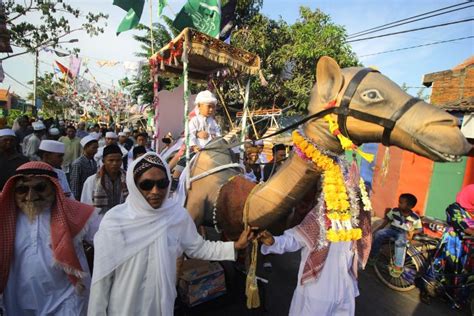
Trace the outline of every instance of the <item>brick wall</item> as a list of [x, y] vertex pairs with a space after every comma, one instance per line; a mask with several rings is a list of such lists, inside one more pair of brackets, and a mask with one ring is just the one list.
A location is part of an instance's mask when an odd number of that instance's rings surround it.
[[474, 63], [462, 69], [451, 70], [427, 75], [425, 75], [425, 83], [427, 80], [432, 82], [432, 92], [430, 102], [435, 105], [444, 105], [448, 103], [452, 103], [470, 97], [474, 97]]

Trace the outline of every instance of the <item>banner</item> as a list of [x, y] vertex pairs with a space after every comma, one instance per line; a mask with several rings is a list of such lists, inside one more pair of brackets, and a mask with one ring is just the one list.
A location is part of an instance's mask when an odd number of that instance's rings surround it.
[[144, 0], [114, 0], [112, 4], [121, 8], [127, 12], [127, 14], [120, 24], [116, 32], [118, 35], [123, 32], [127, 31], [136, 27], [139, 23], [143, 9], [144, 5]]
[[219, 0], [188, 0], [176, 17], [172, 24], [174, 28], [180, 31], [187, 27], [193, 28], [201, 32], [209, 35], [213, 37], [218, 37], [220, 32], [220, 23], [221, 19], [220, 2]]

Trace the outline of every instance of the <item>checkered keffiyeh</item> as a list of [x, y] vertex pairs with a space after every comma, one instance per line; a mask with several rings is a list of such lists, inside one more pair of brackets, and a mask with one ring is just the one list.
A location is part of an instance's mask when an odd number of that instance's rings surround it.
[[93, 207], [70, 199], [66, 197], [57, 179], [50, 174], [55, 171], [48, 164], [34, 161], [24, 164], [17, 169], [17, 174], [9, 179], [5, 185], [0, 195], [0, 239], [0, 294], [2, 294], [7, 284], [10, 266], [14, 255], [14, 247], [16, 231], [16, 226], [17, 210], [14, 197], [15, 184], [18, 178], [26, 174], [31, 174], [44, 177], [51, 181], [55, 188], [56, 194], [56, 198], [51, 210], [51, 246], [55, 262], [59, 267], [63, 269], [72, 284], [78, 288], [82, 287], [80, 280], [85, 274], [78, 259], [74, 246], [73, 239], [83, 228], [92, 214]]

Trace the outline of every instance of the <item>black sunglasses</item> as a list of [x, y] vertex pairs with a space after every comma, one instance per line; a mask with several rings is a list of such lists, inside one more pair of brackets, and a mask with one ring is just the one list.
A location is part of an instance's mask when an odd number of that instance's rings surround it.
[[47, 187], [47, 184], [45, 183], [39, 183], [33, 186], [23, 185], [21, 185], [15, 188], [15, 192], [21, 194], [25, 194], [29, 192], [32, 189], [38, 193], [41, 193], [45, 191]]
[[147, 191], [151, 191], [155, 186], [159, 189], [164, 189], [168, 188], [170, 181], [166, 178], [162, 178], [164, 179], [156, 180], [145, 180], [139, 183], [138, 185], [141, 190]]

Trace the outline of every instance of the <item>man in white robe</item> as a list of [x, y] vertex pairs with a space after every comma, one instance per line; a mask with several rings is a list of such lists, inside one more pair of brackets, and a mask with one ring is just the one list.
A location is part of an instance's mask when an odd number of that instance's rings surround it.
[[90, 281], [90, 274], [82, 243], [84, 239], [92, 241], [95, 232], [92, 228], [96, 218], [91, 207], [65, 197], [52, 167], [42, 162], [29, 162], [17, 168], [16, 175], [8, 180], [0, 197], [0, 269], [0, 314], [9, 316], [24, 315], [61, 315], [82, 316], [86, 315]]
[[53, 140], [42, 140], [39, 147], [38, 154], [42, 161], [52, 166], [58, 177], [58, 180], [63, 190], [65, 195], [70, 198], [74, 199], [65, 172], [60, 168], [63, 162], [63, 158], [65, 153], [65, 145], [61, 142]]
[[133, 162], [127, 172], [127, 184], [130, 193], [125, 203], [112, 208], [104, 217], [94, 240], [95, 250], [94, 271], [88, 312], [88, 316], [103, 315], [119, 315], [164, 316], [173, 315], [173, 309], [176, 296], [176, 259], [184, 253], [190, 257], [208, 260], [235, 260], [235, 250], [245, 248], [253, 235], [248, 228], [244, 231], [237, 242], [217, 242], [205, 241], [197, 232], [194, 222], [186, 210], [169, 197], [170, 183], [170, 175], [168, 167], [156, 153], [147, 153]]
[[114, 132], [107, 132], [105, 138], [105, 143], [104, 145], [99, 147], [97, 152], [94, 157], [97, 163], [98, 168], [102, 167], [103, 161], [103, 154], [104, 148], [108, 146], [113, 144], [118, 145], [122, 153], [122, 157], [128, 157], [128, 152], [124, 147], [119, 144], [118, 143], [118, 135]]
[[301, 250], [301, 261], [299, 266], [297, 287], [294, 292], [289, 312], [289, 316], [331, 316], [335, 315], [348, 316], [355, 314], [355, 299], [359, 294], [357, 283], [357, 270], [359, 266], [364, 267], [367, 261], [370, 250], [371, 235], [370, 226], [370, 212], [361, 211], [359, 218], [363, 234], [362, 238], [356, 242], [327, 242], [325, 236], [321, 236], [321, 222], [317, 214], [318, 210], [311, 210], [301, 224], [291, 229], [286, 230], [283, 235], [274, 237], [267, 231], [261, 232], [257, 238], [263, 243], [261, 250], [262, 254], [279, 254]]

